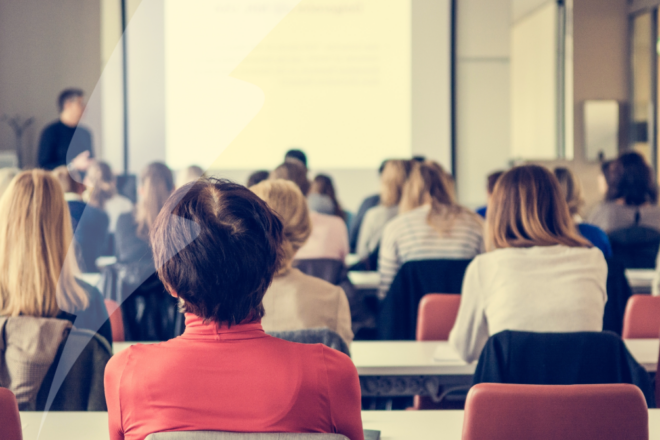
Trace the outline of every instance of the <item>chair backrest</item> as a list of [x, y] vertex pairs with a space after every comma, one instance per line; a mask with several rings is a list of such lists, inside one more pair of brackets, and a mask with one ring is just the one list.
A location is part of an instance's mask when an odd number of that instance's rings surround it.
[[419, 304], [416, 338], [419, 341], [444, 341], [448, 340], [449, 334], [455, 322], [460, 304], [461, 295], [451, 294], [427, 294], [421, 300]]
[[622, 338], [627, 339], [657, 339], [660, 335], [660, 296], [641, 295], [637, 294], [629, 298], [625, 311], [622, 334]]
[[612, 247], [613, 255], [621, 260], [625, 264], [626, 268], [654, 268], [660, 245], [660, 231], [654, 229], [641, 226], [634, 226], [613, 231], [608, 234]]
[[119, 305], [116, 301], [110, 299], [106, 299], [105, 304], [110, 318], [110, 322], [112, 331], [113, 342], [121, 342], [125, 341], [125, 335], [123, 319], [122, 312]]
[[4, 388], [0, 388], [0, 432], [1, 430], [3, 440], [22, 440], [22, 428], [17, 401], [15, 395], [8, 389]]
[[334, 285], [339, 285], [347, 270], [343, 261], [332, 259], [321, 258], [319, 259], [304, 259], [294, 260], [293, 265], [295, 267], [307, 275], [322, 279]]
[[313, 328], [307, 329], [289, 331], [268, 332], [269, 335], [281, 339], [292, 342], [312, 344], [322, 344], [339, 351], [349, 356], [350, 358], [350, 353], [349, 348], [345, 341], [335, 332], [327, 328]]
[[145, 440], [349, 440], [344, 436], [339, 434], [319, 433], [250, 433], [228, 432], [194, 431], [178, 431], [176, 432], [166, 432], [150, 434]]
[[625, 384], [593, 385], [522, 385], [485, 383], [472, 387], [466, 401], [462, 440], [511, 440], [524, 439], [547, 440], [645, 440], [649, 439], [648, 412], [644, 397], [636, 386]]

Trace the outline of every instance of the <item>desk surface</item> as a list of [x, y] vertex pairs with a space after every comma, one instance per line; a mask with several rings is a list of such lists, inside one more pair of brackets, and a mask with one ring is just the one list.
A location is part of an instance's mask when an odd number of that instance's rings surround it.
[[366, 290], [367, 289], [378, 289], [380, 281], [380, 274], [376, 271], [352, 271], [348, 273], [349, 279], [354, 286], [358, 289]]
[[[353, 361], [360, 376], [426, 375], [473, 375], [477, 363], [469, 364], [459, 360], [446, 342], [386, 341], [385, 341], [354, 341], [350, 347]], [[660, 347], [660, 341], [656, 339], [625, 340], [626, 345], [633, 356], [646, 370], [652, 372], [656, 371]], [[113, 343], [113, 348], [116, 353], [135, 343], [129, 342]]]
[[[463, 411], [362, 411], [363, 425], [365, 429], [381, 430], [381, 440], [460, 440], [461, 436], [463, 419]], [[84, 413], [76, 412], [52, 412], [47, 415], [40, 436], [38, 435], [43, 413], [30, 412], [22, 412], [21, 416], [24, 440], [109, 440], [107, 421], [107, 414], [102, 412], [95, 413], [91, 412]], [[650, 409], [649, 414], [650, 440], [660, 440], [660, 409]]]

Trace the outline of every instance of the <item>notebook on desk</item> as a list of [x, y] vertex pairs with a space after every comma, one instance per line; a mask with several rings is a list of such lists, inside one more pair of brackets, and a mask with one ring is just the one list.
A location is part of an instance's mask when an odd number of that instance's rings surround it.
[[365, 429], [363, 430], [364, 434], [364, 440], [379, 440], [380, 438], [380, 434], [381, 432], [377, 430], [373, 430]]

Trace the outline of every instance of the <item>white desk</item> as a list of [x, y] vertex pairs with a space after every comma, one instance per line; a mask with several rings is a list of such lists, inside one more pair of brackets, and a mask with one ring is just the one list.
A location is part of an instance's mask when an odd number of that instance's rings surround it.
[[78, 278], [88, 284], [94, 287], [99, 287], [101, 277], [100, 273], [82, 273], [78, 275]]
[[[350, 347], [352, 358], [360, 376], [382, 376], [415, 375], [440, 376], [449, 375], [473, 375], [477, 363], [468, 364], [449, 354], [448, 347], [448, 342], [385, 341], [354, 341]], [[656, 372], [660, 346], [660, 341], [656, 339], [625, 340], [626, 345], [633, 356], [648, 372]], [[115, 353], [124, 350], [134, 342], [120, 342], [112, 344]], [[434, 354], [441, 347], [449, 355], [445, 358], [434, 359]]]
[[[462, 431], [463, 417], [463, 411], [362, 411], [363, 428], [381, 430], [381, 439], [386, 440], [460, 440]], [[107, 414], [102, 412], [97, 413], [91, 412], [82, 413], [78, 412], [51, 412], [46, 417], [41, 436], [37, 436], [43, 413], [29, 412], [22, 412], [21, 417], [23, 425], [23, 440], [109, 440], [107, 420]], [[650, 409], [649, 414], [650, 440], [660, 440], [660, 409]]]
[[380, 277], [378, 271], [349, 271], [348, 274], [349, 279], [354, 286], [358, 289], [362, 290], [373, 289], [378, 289], [380, 281]]
[[655, 277], [655, 270], [651, 269], [626, 269], [626, 277], [633, 291], [647, 292], [651, 292], [652, 286], [653, 281]]
[[349, 268], [355, 264], [360, 262], [360, 257], [356, 254], [348, 254], [345, 258], [344, 262], [345, 262], [346, 267], [350, 267]]

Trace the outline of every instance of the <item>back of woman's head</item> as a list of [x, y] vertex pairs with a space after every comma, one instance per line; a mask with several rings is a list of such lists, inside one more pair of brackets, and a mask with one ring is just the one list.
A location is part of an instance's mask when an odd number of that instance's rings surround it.
[[195, 165], [191, 165], [180, 171], [177, 176], [176, 188], [179, 188], [188, 183], [196, 181], [202, 177], [203, 177], [204, 173], [203, 169], [199, 166]]
[[298, 161], [288, 161], [283, 163], [270, 173], [270, 179], [282, 179], [294, 182], [299, 188], [304, 196], [308, 195], [310, 187], [310, 183], [307, 177], [307, 169]]
[[623, 200], [626, 205], [639, 206], [647, 203], [656, 204], [658, 199], [658, 190], [653, 175], [653, 171], [640, 154], [635, 152], [628, 152], [620, 155], [608, 168], [608, 190], [606, 196], [606, 200], [612, 201], [617, 200]]
[[0, 200], [0, 270], [3, 275], [0, 279], [0, 315], [11, 316], [26, 316], [53, 317], [61, 310], [72, 312], [86, 308], [88, 304], [87, 296], [74, 278], [78, 270], [74, 252], [69, 252], [72, 241], [72, 228], [69, 210], [60, 183], [53, 175], [41, 169], [21, 172], [12, 182]]
[[104, 209], [106, 201], [113, 197], [117, 193], [116, 186], [116, 179], [109, 165], [104, 162], [94, 162], [89, 168], [85, 177], [85, 181], [90, 192], [89, 195], [89, 204], [100, 209]]
[[74, 179], [72, 173], [76, 173], [76, 178], [79, 178], [77, 171], [73, 170], [70, 171], [67, 166], [63, 165], [56, 168], [52, 171], [52, 175], [56, 177], [65, 193], [83, 193], [84, 187], [78, 180]]
[[409, 211], [428, 203], [451, 206], [455, 204], [452, 192], [442, 168], [439, 164], [429, 161], [423, 162], [412, 162], [412, 168], [408, 179], [404, 185], [400, 208], [401, 212]]
[[281, 266], [282, 224], [275, 212], [256, 195], [243, 186], [228, 181], [204, 178], [178, 189], [166, 203], [151, 231], [151, 241], [154, 259], [160, 278], [169, 292], [178, 296], [183, 302], [184, 311], [198, 316], [206, 321], [230, 325], [260, 320], [264, 313], [262, 299], [272, 280], [274, 274]]
[[571, 216], [576, 215], [584, 204], [584, 200], [582, 196], [582, 191], [580, 182], [570, 169], [563, 167], [558, 167], [554, 169], [554, 174], [558, 181], [561, 192], [568, 206]]
[[326, 196], [332, 203], [334, 212], [333, 214], [344, 219], [345, 215], [337, 198], [332, 178], [330, 176], [323, 174], [318, 174], [313, 180], [311, 185], [310, 192]]
[[398, 205], [401, 200], [404, 185], [412, 169], [412, 161], [408, 160], [388, 160], [385, 164], [381, 176], [381, 182], [380, 203], [385, 206], [389, 207]]
[[281, 179], [263, 181], [249, 188], [273, 210], [278, 214], [283, 224], [283, 242], [282, 247], [283, 251], [282, 266], [277, 273], [284, 273], [289, 269], [297, 251], [304, 245], [311, 233], [311, 223], [306, 200], [297, 186], [292, 182]]
[[150, 164], [143, 170], [140, 180], [141, 189], [140, 198], [136, 207], [135, 218], [137, 225], [137, 232], [139, 237], [146, 240], [148, 239], [150, 230], [166, 201], [174, 190], [174, 182], [172, 172], [165, 164], [156, 162]]
[[590, 247], [590, 243], [579, 235], [571, 218], [567, 204], [560, 189], [558, 181], [552, 173], [544, 167], [533, 165], [526, 165], [513, 168], [500, 177], [495, 187], [488, 209], [487, 224], [487, 246], [491, 249], [511, 247], [525, 247], [558, 245]]

